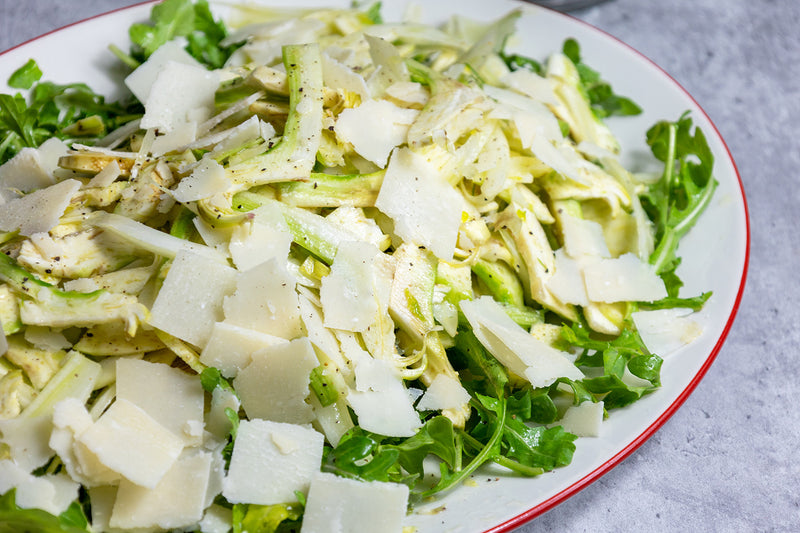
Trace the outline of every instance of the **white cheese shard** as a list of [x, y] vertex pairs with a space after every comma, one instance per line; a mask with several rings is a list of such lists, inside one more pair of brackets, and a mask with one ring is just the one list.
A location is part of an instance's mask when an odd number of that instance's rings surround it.
[[185, 50], [185, 39], [175, 39], [160, 46], [150, 55], [146, 61], [125, 78], [124, 83], [137, 99], [143, 103], [147, 102], [152, 86], [162, 69], [170, 62], [177, 62], [201, 68], [201, 64]]
[[690, 309], [676, 308], [671, 309], [644, 311], [637, 311], [632, 313], [631, 317], [645, 345], [649, 351], [663, 357], [690, 343], [702, 333], [703, 327], [689, 316], [694, 312]]
[[353, 349], [346, 354], [352, 359], [356, 359], [356, 390], [349, 391], [347, 401], [357, 415], [360, 427], [385, 436], [406, 437], [413, 436], [422, 424], [409, 396], [401, 378], [396, 370], [389, 362], [372, 358], [366, 353], [362, 356], [356, 356]]
[[227, 533], [231, 530], [232, 516], [232, 510], [215, 504], [210, 506], [205, 512], [203, 518], [199, 523], [200, 533]]
[[116, 365], [116, 381], [117, 399], [127, 400], [139, 407], [165, 428], [183, 440], [185, 446], [195, 446], [202, 443], [202, 435], [191, 430], [192, 424], [202, 427], [204, 416], [204, 393], [200, 380], [178, 369], [159, 363], [155, 363], [129, 358], [120, 358]]
[[135, 484], [148, 488], [154, 488], [175, 462], [183, 449], [183, 440], [162, 426], [143, 410], [127, 400], [117, 400], [93, 425], [81, 434], [79, 441], [104, 465]]
[[206, 157], [202, 159], [189, 176], [183, 178], [172, 192], [173, 197], [179, 202], [184, 203], [205, 199], [226, 191], [230, 185], [224, 168], [212, 158]]
[[157, 527], [166, 529], [185, 528], [202, 520], [211, 465], [211, 454], [207, 452], [197, 452], [178, 459], [154, 488], [150, 489], [139, 486], [126, 480], [122, 480], [119, 486], [109, 523], [112, 528], [150, 528]]
[[558, 422], [567, 432], [572, 433], [580, 437], [599, 437], [604, 415], [604, 407], [602, 401], [596, 402], [585, 401], [576, 406], [570, 406]]
[[470, 398], [469, 394], [457, 380], [445, 374], [439, 374], [433, 380], [417, 404], [416, 408], [421, 411], [428, 410], [457, 409], [469, 402]]
[[460, 306], [478, 339], [500, 362], [517, 375], [526, 379], [535, 387], [543, 387], [551, 385], [557, 378], [562, 377], [578, 380], [584, 377], [583, 373], [576, 367], [566, 354], [535, 338], [511, 320], [499, 304], [487, 295], [474, 300], [466, 300], [461, 302]]
[[513, 122], [516, 127], [522, 146], [527, 149], [533, 149], [536, 139], [547, 141], [557, 141], [563, 138], [557, 119], [543, 103], [534, 100], [524, 95], [509, 90], [486, 85], [483, 91], [497, 101], [496, 108], [490, 113], [490, 117], [507, 119]]
[[322, 278], [320, 290], [320, 297], [326, 327], [356, 332], [363, 332], [372, 324], [378, 311], [378, 304], [375, 286], [378, 280], [374, 262], [381, 252], [373, 244], [357, 241], [346, 241], [339, 244], [329, 275]]
[[[250, 503], [264, 505], [284, 503], [296, 501], [295, 491], [307, 493], [312, 477], [319, 472], [324, 442], [323, 435], [311, 428], [297, 425], [255, 419], [241, 421], [235, 442], [228, 473], [224, 482], [223, 495], [230, 503]], [[274, 443], [273, 435], [278, 435], [285, 440], [289, 439], [297, 442], [297, 447], [290, 453], [282, 453]]]
[[666, 297], [667, 293], [663, 281], [655, 272], [652, 266], [644, 262], [631, 252], [615, 258], [600, 259], [583, 266], [584, 279], [588, 296], [591, 301], [610, 303], [624, 301], [655, 301]]
[[145, 112], [140, 124], [143, 129], [154, 128], [163, 133], [169, 132], [180, 125], [190, 121], [199, 122], [208, 118], [214, 109], [214, 96], [219, 84], [219, 74], [199, 66], [186, 64], [170, 60], [160, 69], [145, 102]]
[[0, 203], [11, 200], [29, 192], [51, 186], [55, 183], [54, 171], [58, 168], [58, 157], [67, 154], [67, 147], [60, 139], [50, 138], [37, 148], [24, 147], [10, 159], [0, 166]]
[[30, 236], [36, 233], [47, 232], [57, 225], [61, 217], [69, 205], [73, 196], [78, 192], [81, 186], [81, 182], [73, 179], [68, 179], [45, 188], [36, 190], [22, 197], [12, 199], [0, 206], [0, 230], [8, 232], [19, 230], [20, 235]]
[[247, 222], [237, 225], [234, 229], [230, 239], [229, 246], [231, 257], [238, 270], [245, 271], [273, 259], [286, 261], [293, 238], [285, 220], [274, 204], [269, 204], [250, 212], [254, 218]]
[[319, 473], [312, 479], [300, 533], [401, 533], [404, 527], [402, 523], [407, 511], [409, 491], [408, 486], [398, 483], [376, 482], [364, 482], [345, 478], [328, 473]]
[[218, 368], [221, 374], [227, 378], [235, 377], [239, 371], [250, 363], [252, 353], [266, 347], [287, 343], [287, 340], [273, 335], [223, 322], [217, 322], [213, 326], [210, 338], [200, 354], [200, 359], [203, 364]]
[[49, 442], [50, 448], [57, 453], [70, 477], [84, 485], [89, 486], [96, 485], [95, 480], [87, 476], [75, 451], [75, 443], [78, 437], [93, 424], [93, 420], [82, 401], [72, 398], [68, 398], [60, 402], [55, 406], [53, 416], [53, 429], [50, 435]]
[[589, 305], [589, 299], [587, 295], [580, 263], [567, 255], [563, 247], [555, 251], [555, 271], [551, 278], [546, 281], [546, 288], [552, 293], [555, 298], [564, 303], [585, 306]]
[[395, 150], [389, 162], [381, 189], [376, 202], [376, 207], [394, 220], [394, 233], [405, 241], [429, 248], [438, 258], [445, 260], [452, 259], [462, 217], [462, 197], [440, 174], [432, 164], [422, 156], [406, 148]]
[[234, 290], [237, 277], [236, 270], [213, 260], [181, 249], [176, 255], [151, 310], [150, 325], [197, 346], [202, 347], [208, 342], [214, 323], [223, 320], [223, 298]]
[[198, 125], [196, 121], [187, 121], [187, 122], [176, 124], [172, 131], [158, 136], [154, 139], [150, 149], [153, 156], [159, 157], [169, 152], [185, 147], [196, 140]]
[[322, 63], [323, 79], [325, 86], [340, 88], [347, 92], [351, 92], [357, 94], [361, 97], [362, 101], [366, 101], [369, 97], [370, 93], [365, 80], [361, 75], [339, 61], [332, 57], [326, 52], [322, 52]]
[[227, 438], [232, 428], [232, 424], [226, 413], [226, 409], [230, 409], [238, 413], [242, 403], [233, 391], [220, 387], [216, 387], [213, 391], [209, 409], [207, 414], [205, 427], [206, 431], [220, 442], [224, 442]]
[[607, 258], [611, 257], [603, 232], [602, 226], [597, 222], [576, 217], [566, 213], [562, 213], [560, 219], [564, 242], [564, 247], [567, 254], [574, 259], [580, 259], [584, 257], [600, 257]]
[[253, 353], [251, 363], [239, 371], [234, 381], [234, 387], [241, 399], [243, 407], [249, 418], [260, 418], [280, 422], [303, 424], [313, 421], [313, 409], [305, 400], [309, 394], [310, 372], [319, 365], [314, 349], [307, 337], [301, 337], [290, 342], [261, 349]]
[[16, 489], [15, 500], [16, 505], [24, 509], [40, 509], [55, 515], [58, 515], [65, 511], [78, 495], [79, 484], [73, 481], [65, 474], [35, 476], [11, 460], [0, 460], [0, 494], [4, 494], [12, 488]]
[[53, 450], [48, 446], [49, 436], [52, 429], [51, 416], [43, 415], [34, 417], [20, 417], [0, 420], [0, 443], [7, 445], [11, 457], [15, 463], [27, 471], [31, 471], [46, 464], [53, 455]]
[[395, 147], [405, 144], [409, 128], [420, 112], [413, 109], [402, 108], [386, 100], [369, 100], [365, 101], [357, 107], [344, 109], [336, 120], [335, 131], [338, 139], [343, 142], [351, 143], [355, 151], [381, 168], [385, 168], [390, 154]]
[[286, 261], [272, 259], [240, 274], [236, 283], [236, 290], [232, 295], [225, 298], [223, 303], [225, 322], [287, 339], [299, 337], [302, 333], [302, 324], [299, 309], [299, 303], [296, 289], [296, 281], [286, 266]]
[[558, 100], [555, 94], [552, 80], [537, 74], [527, 69], [519, 69], [506, 74], [500, 79], [501, 83], [521, 94], [526, 95], [535, 100], [544, 104], [551, 105], [558, 105]]

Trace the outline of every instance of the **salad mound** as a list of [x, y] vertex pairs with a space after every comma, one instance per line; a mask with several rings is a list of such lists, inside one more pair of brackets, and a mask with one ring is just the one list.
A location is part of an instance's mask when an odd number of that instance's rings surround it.
[[131, 50], [110, 49], [127, 67], [128, 100], [110, 103], [84, 84], [58, 85], [46, 81], [33, 59], [8, 80], [21, 93], [0, 96], [0, 323], [0, 530], [253, 532], [402, 531], [405, 513], [458, 487], [490, 463], [516, 476], [536, 476], [570, 464], [579, 437], [598, 437], [607, 416], [659, 388], [662, 357], [701, 333], [692, 316], [712, 294], [680, 295], [678, 242], [692, 227], [715, 192], [712, 153], [687, 114], [652, 126], [646, 140], [663, 169], [658, 176], [639, 174], [619, 163], [623, 149], [604, 119], [641, 112], [583, 60], [579, 43], [569, 38], [548, 58], [531, 58], [512, 52], [518, 9], [486, 25], [455, 15], [442, 26], [382, 20], [380, 6], [310, 10], [234, 5], [223, 24], [204, 1], [168, 0], [153, 6], [150, 21], [130, 26]]

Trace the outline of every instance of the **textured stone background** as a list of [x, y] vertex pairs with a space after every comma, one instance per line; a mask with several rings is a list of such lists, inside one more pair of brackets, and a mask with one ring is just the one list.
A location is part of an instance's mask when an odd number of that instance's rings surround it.
[[[795, 0], [672, 0], [665, 2], [642, 0], [613, 0], [572, 13], [639, 50], [673, 76], [704, 108], [726, 140], [739, 169], [748, 200], [752, 235], [749, 278], [738, 317], [723, 349], [704, 380], [680, 410], [655, 435], [619, 466], [577, 495], [518, 530], [525, 533], [559, 531], [800, 531], [800, 459], [796, 450], [800, 429], [798, 353], [800, 285], [793, 274], [800, 255], [800, 232], [797, 228], [800, 198], [800, 2]], [[85, 17], [134, 3], [128, 0], [0, 0], [0, 50]]]

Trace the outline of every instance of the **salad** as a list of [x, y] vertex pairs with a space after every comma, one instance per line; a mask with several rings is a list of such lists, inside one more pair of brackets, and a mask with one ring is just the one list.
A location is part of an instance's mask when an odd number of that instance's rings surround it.
[[687, 114], [655, 125], [645, 133], [655, 159], [664, 164], [658, 175], [637, 174], [618, 162], [623, 148], [603, 119], [641, 111], [582, 60], [579, 42], [566, 40], [547, 58], [530, 58], [513, 52], [517, 10], [486, 24], [456, 16], [441, 26], [382, 20], [380, 4], [343, 9], [298, 10], [238, 4], [223, 24], [204, 1], [168, 0], [153, 6], [150, 22], [130, 26], [131, 50], [110, 49], [127, 68], [127, 99], [111, 103], [84, 84], [48, 83], [33, 59], [8, 80], [21, 93], [0, 96], [0, 282], [0, 343], [0, 530], [75, 531], [401, 531], [406, 512], [466, 482], [491, 463], [517, 476], [536, 476], [570, 464], [578, 438], [599, 436], [605, 417], [659, 388], [662, 357], [700, 332], [691, 317], [712, 295], [680, 296], [678, 241], [695, 223], [716, 190], [711, 151]]

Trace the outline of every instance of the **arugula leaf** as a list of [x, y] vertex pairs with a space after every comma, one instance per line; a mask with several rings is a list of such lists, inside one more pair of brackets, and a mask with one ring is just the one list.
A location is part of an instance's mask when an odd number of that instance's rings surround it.
[[[84, 83], [61, 84], [45, 81], [34, 81], [26, 97], [21, 92], [14, 95], [0, 94], [0, 165], [26, 147], [36, 147], [51, 137], [67, 140], [79, 137], [88, 145], [109, 131], [140, 116], [144, 112], [139, 104], [108, 103], [103, 96], [95, 93]], [[27, 64], [16, 72], [27, 71], [32, 81], [35, 71], [39, 71], [35, 64]]]
[[638, 308], [642, 310], [653, 310], [679, 308], [685, 308], [697, 311], [701, 309], [712, 295], [713, 291], [707, 291], [697, 296], [685, 298], [669, 296], [657, 301], [651, 302], [638, 302]]
[[220, 370], [215, 367], [207, 367], [200, 373], [200, 381], [202, 386], [205, 391], [210, 393], [214, 391], [215, 388], [219, 387], [233, 392], [234, 391], [233, 387], [221, 374]]
[[16, 489], [13, 488], [0, 497], [0, 533], [18, 533], [27, 531], [41, 533], [88, 533], [88, 522], [79, 504], [75, 501], [62, 515], [56, 516], [39, 509], [24, 509], [16, 506]]
[[220, 68], [239, 45], [224, 46], [220, 44], [227, 35], [227, 29], [223, 22], [215, 20], [206, 0], [199, 0], [194, 3], [190, 0], [165, 0], [153, 6], [150, 16], [150, 23], [135, 23], [128, 29], [132, 45], [130, 54], [125, 54], [117, 49], [111, 49], [122, 61], [134, 68], [143, 62], [162, 45], [178, 37], [185, 37], [188, 43], [186, 48], [187, 52], [200, 62], [210, 68]]
[[233, 533], [276, 533], [284, 527], [299, 522], [305, 509], [301, 501], [297, 503], [291, 503], [268, 505], [244, 504], [234, 504], [233, 509], [232, 523]]
[[504, 51], [501, 51], [499, 55], [511, 71], [514, 71], [522, 69], [527, 69], [539, 75], [543, 75], [544, 71], [543, 65], [538, 61], [528, 57], [518, 54], [508, 54]]
[[[421, 497], [426, 498], [438, 493], [446, 491], [456, 486], [465, 480], [482, 465], [488, 461], [501, 457], [501, 442], [505, 425], [507, 410], [507, 403], [505, 399], [498, 399], [478, 394], [470, 402], [472, 406], [479, 407], [481, 412], [490, 414], [481, 425], [477, 433], [484, 434], [488, 437], [484, 440], [480, 440], [480, 450], [463, 469], [452, 469], [444, 462], [440, 463], [441, 478], [435, 486], [421, 493]], [[472, 436], [462, 431], [462, 435], [466, 437]]]
[[402, 481], [404, 476], [400, 471], [397, 463], [400, 455], [399, 450], [389, 447], [381, 446], [382, 437], [368, 432], [359, 427], [355, 427], [346, 433], [335, 448], [326, 447], [323, 459], [322, 470], [344, 477], [366, 481]]
[[320, 365], [312, 370], [310, 374], [310, 388], [323, 407], [329, 406], [336, 402], [339, 395], [331, 378], [325, 375], [324, 370], [324, 366]]
[[452, 423], [449, 419], [443, 416], [436, 416], [428, 421], [415, 435], [406, 439], [401, 443], [391, 447], [399, 451], [398, 462], [406, 471], [421, 478], [423, 474], [423, 461], [428, 455], [433, 455], [439, 458], [452, 468], [459, 459], [456, 455], [455, 435]]
[[579, 43], [574, 39], [566, 39], [561, 50], [575, 65], [578, 71], [582, 87], [588, 99], [595, 116], [600, 119], [611, 116], [629, 116], [641, 114], [642, 109], [629, 98], [615, 94], [609, 83], [601, 78], [600, 73], [582, 62]]
[[8, 81], [9, 86], [16, 89], [29, 89], [41, 78], [42, 73], [37, 64], [33, 59], [29, 59], [28, 62], [14, 72], [10, 77]]
[[656, 158], [665, 164], [661, 179], [650, 186], [642, 198], [643, 207], [654, 224], [657, 245], [649, 260], [664, 280], [669, 297], [677, 297], [682, 283], [675, 272], [680, 262], [677, 252], [679, 240], [691, 229], [710, 202], [718, 183], [712, 174], [714, 158], [701, 129], [695, 128], [687, 111], [675, 122], [661, 121], [647, 131], [647, 142]]
[[[603, 399], [605, 409], [611, 409], [627, 405], [660, 386], [660, 371], [663, 361], [658, 355], [650, 353], [644, 345], [630, 318], [626, 318], [620, 336], [612, 339], [595, 339], [586, 325], [578, 321], [569, 326], [563, 326], [561, 332], [564, 339], [574, 346], [584, 350], [576, 361], [576, 365], [588, 367], [603, 367], [603, 376], [580, 379], [580, 388], [573, 388], [576, 394], [576, 401], [581, 394], [581, 402], [589, 399], [584, 393], [589, 393]], [[650, 382], [652, 386], [638, 387], [628, 386], [622, 379], [626, 369], [634, 375]]]
[[453, 350], [464, 358], [467, 368], [473, 377], [472, 388], [479, 388], [486, 394], [492, 394], [498, 398], [503, 396], [505, 388], [508, 383], [509, 379], [505, 369], [502, 364], [487, 351], [470, 329], [465, 328], [459, 330], [455, 338], [455, 346]]
[[151, 11], [151, 17], [152, 25], [140, 23], [133, 24], [129, 29], [129, 35], [132, 42], [141, 49], [144, 60], [163, 44], [179, 36], [185, 36], [194, 29], [194, 9], [191, 2], [187, 0], [165, 0], [154, 5]]

